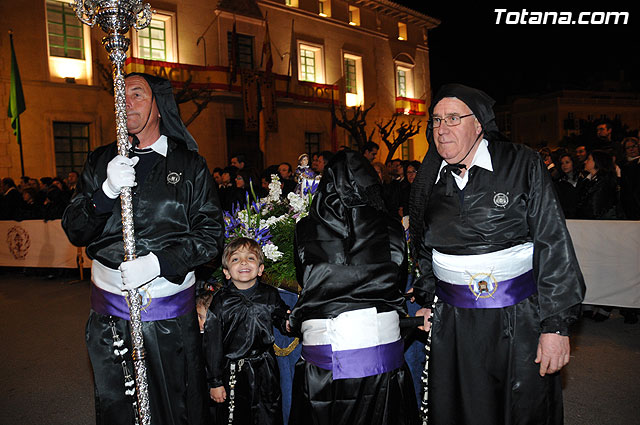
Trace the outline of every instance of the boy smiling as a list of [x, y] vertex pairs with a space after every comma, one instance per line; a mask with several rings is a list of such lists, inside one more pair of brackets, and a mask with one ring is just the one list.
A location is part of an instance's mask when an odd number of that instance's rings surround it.
[[247, 238], [239, 238], [226, 245], [222, 258], [223, 272], [229, 282], [215, 293], [206, 317], [203, 341], [207, 366], [207, 378], [210, 388], [210, 396], [216, 403], [225, 403], [223, 408], [217, 408], [217, 423], [228, 423], [230, 414], [239, 423], [264, 424], [282, 424], [281, 395], [279, 380], [279, 372], [273, 348], [273, 326], [277, 326], [282, 333], [286, 333], [288, 308], [279, 295], [277, 289], [262, 283], [258, 279], [264, 271], [264, 256], [258, 242]]

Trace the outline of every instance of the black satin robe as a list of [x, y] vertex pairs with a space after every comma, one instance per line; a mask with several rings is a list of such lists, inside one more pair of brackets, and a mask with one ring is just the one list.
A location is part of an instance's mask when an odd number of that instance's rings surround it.
[[[539, 365], [534, 363], [540, 332], [568, 334], [568, 326], [576, 320], [585, 290], [584, 282], [550, 176], [537, 154], [524, 146], [503, 142], [490, 142], [488, 147], [494, 172], [476, 166], [469, 170], [469, 180], [462, 194], [455, 183], [453, 196], [445, 196], [445, 183], [441, 180], [434, 187], [426, 210], [424, 239], [419, 251], [418, 260], [423, 275], [414, 285], [418, 297], [428, 303], [433, 299], [435, 281], [432, 269], [432, 249], [450, 255], [470, 255], [494, 252], [526, 242], [534, 242], [533, 266], [538, 292], [514, 306], [495, 309], [463, 309], [441, 302], [436, 305], [433, 326], [429, 386], [430, 422], [436, 425], [469, 424], [485, 425], [562, 424], [562, 400], [559, 374], [538, 376]], [[495, 194], [505, 194], [509, 200], [506, 206], [494, 202]]]
[[[217, 256], [222, 245], [223, 223], [212, 177], [203, 158], [183, 145], [168, 139], [167, 155], [155, 163], [140, 186], [135, 186], [132, 193], [137, 256], [141, 256], [153, 251], [160, 259], [163, 276], [174, 283], [181, 284], [187, 273]], [[151, 418], [154, 425], [205, 425], [208, 421], [208, 398], [195, 304], [193, 312], [176, 318], [143, 323], [145, 349], [147, 353], [147, 374], [149, 385]], [[65, 211], [62, 222], [63, 227], [71, 242], [77, 246], [86, 246], [89, 257], [113, 269], [117, 269], [124, 257], [120, 200], [116, 200], [110, 212], [98, 214], [93, 203], [93, 195], [99, 191], [106, 176], [107, 163], [117, 154], [116, 143], [97, 148], [89, 155], [71, 203]], [[86, 341], [94, 373], [97, 423], [107, 425], [132, 425], [131, 399], [124, 395], [124, 381], [122, 367], [113, 352], [111, 330], [108, 323], [110, 317], [92, 311], [86, 327]], [[125, 341], [129, 351], [126, 357], [130, 361], [131, 351], [129, 321], [113, 317], [120, 335]], [[167, 177], [172, 171], [181, 177], [176, 184], [169, 183]]]
[[[209, 425], [208, 396], [205, 379], [205, 371], [202, 355], [202, 348], [196, 311], [176, 318], [143, 323], [143, 334], [145, 350], [151, 421], [152, 425]], [[86, 326], [86, 341], [94, 376], [96, 417], [96, 425], [133, 425], [135, 417], [132, 406], [133, 398], [125, 395], [124, 377], [120, 358], [114, 354], [113, 336], [108, 320], [113, 319], [118, 334], [130, 351], [125, 355], [129, 372], [134, 376], [134, 368], [131, 359], [131, 335], [130, 322], [116, 317], [103, 315], [92, 311]]]
[[[292, 331], [299, 331], [302, 322], [309, 319], [323, 319], [335, 317], [343, 312], [374, 307], [380, 312], [395, 311], [402, 317], [407, 315], [402, 295], [407, 275], [406, 238], [401, 223], [384, 210], [381, 187], [374, 169], [360, 154], [349, 151], [336, 154], [325, 173], [312, 203], [310, 215], [302, 219], [296, 226], [294, 259], [302, 292], [290, 316]], [[289, 425], [354, 425], [413, 424], [418, 422], [418, 414], [411, 376], [406, 363], [396, 370], [369, 377], [333, 380], [331, 371], [320, 368], [302, 359], [296, 365], [293, 385], [292, 406]]]
[[[171, 273], [162, 275], [173, 283], [181, 284], [188, 272], [218, 256], [221, 249], [224, 230], [221, 210], [213, 180], [203, 157], [181, 145], [169, 139], [167, 155], [154, 165], [141, 185], [132, 187], [132, 197], [137, 256], [143, 256], [153, 251], [162, 262], [166, 262]], [[113, 269], [117, 269], [124, 257], [124, 247], [122, 239], [122, 221], [120, 199], [116, 200], [111, 211], [99, 215], [93, 203], [93, 197], [106, 178], [107, 163], [117, 155], [117, 145], [113, 143], [97, 149], [90, 154], [81, 176], [74, 196], [63, 217], [62, 225], [70, 241], [76, 246], [87, 247], [88, 256]], [[174, 184], [168, 183], [168, 176], [172, 173], [179, 175], [179, 181]]]
[[203, 343], [207, 367], [207, 379], [210, 388], [224, 386], [227, 394], [227, 401], [217, 406], [217, 423], [228, 423], [229, 384], [229, 363], [244, 359], [244, 363], [240, 371], [236, 373], [234, 423], [250, 425], [266, 424], [282, 424], [281, 391], [279, 381], [279, 371], [273, 348], [273, 325], [284, 334], [288, 307], [280, 297], [276, 288], [258, 282], [256, 288], [247, 296], [230, 282], [216, 292], [207, 313]]

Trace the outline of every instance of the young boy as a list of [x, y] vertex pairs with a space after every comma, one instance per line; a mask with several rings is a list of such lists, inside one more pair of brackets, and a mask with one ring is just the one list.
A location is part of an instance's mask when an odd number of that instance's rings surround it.
[[204, 347], [211, 398], [218, 403], [226, 403], [218, 410], [217, 423], [258, 424], [282, 424], [281, 393], [279, 382], [279, 372], [273, 348], [274, 339], [272, 327], [276, 326], [282, 333], [286, 332], [288, 307], [281, 299], [276, 289], [259, 282], [258, 277], [262, 275], [264, 258], [261, 248], [256, 241], [246, 238], [238, 238], [225, 247], [222, 259], [223, 271], [229, 282], [215, 293], [206, 317], [204, 336]]

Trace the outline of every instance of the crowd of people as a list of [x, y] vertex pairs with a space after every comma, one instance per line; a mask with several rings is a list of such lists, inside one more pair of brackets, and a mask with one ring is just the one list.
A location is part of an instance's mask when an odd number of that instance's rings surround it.
[[[618, 143], [603, 139], [601, 144], [588, 148], [583, 145], [572, 148], [542, 148], [538, 151], [549, 171], [566, 219], [615, 219], [640, 220], [640, 149], [637, 137], [627, 137]], [[261, 182], [253, 184], [253, 196], [260, 198], [266, 196], [272, 175], [278, 175], [282, 183], [284, 197], [296, 188], [300, 167], [295, 168], [288, 162], [270, 165], [260, 174], [245, 166], [245, 156], [241, 154], [232, 158], [230, 164], [224, 168], [215, 168], [213, 172], [222, 206], [225, 211], [231, 211], [233, 205], [245, 206], [247, 199], [247, 192], [251, 192], [247, 182]], [[388, 209], [401, 217], [408, 216], [409, 195], [421, 162], [394, 158], [383, 163], [378, 160], [379, 145], [369, 141], [360, 151], [370, 161], [383, 185], [383, 196]], [[326, 151], [311, 154], [310, 172], [313, 176], [320, 177], [334, 153]], [[600, 127], [608, 127], [606, 123]]]
[[[539, 152], [552, 177], [566, 219], [617, 219], [640, 220], [640, 150], [638, 137], [627, 137], [619, 142], [611, 141], [611, 124], [603, 123], [597, 127], [600, 143], [588, 148], [583, 145], [572, 148], [540, 148]], [[281, 181], [283, 197], [295, 190], [300, 175], [319, 178], [334, 154], [331, 150], [302, 155], [295, 169], [290, 162], [269, 165], [261, 172], [246, 166], [245, 154], [234, 155], [227, 167], [214, 167], [213, 174], [223, 211], [231, 211], [234, 206], [244, 207], [247, 201], [265, 197], [268, 193], [272, 175], [278, 175]], [[3, 177], [0, 200], [0, 220], [60, 219], [70, 200], [79, 177], [78, 171], [70, 171], [66, 177], [44, 177], [37, 179], [24, 176], [17, 183], [11, 178]], [[392, 159], [383, 163], [378, 160], [379, 145], [370, 141], [361, 150], [377, 172], [383, 187], [384, 200], [389, 210], [397, 213], [399, 217], [408, 216], [409, 193], [420, 166], [420, 161]], [[306, 167], [299, 165], [304, 155], [309, 163]]]
[[10, 177], [2, 178], [2, 196], [0, 196], [0, 220], [16, 220], [16, 221], [37, 219], [52, 220], [61, 218], [66, 207], [69, 203], [78, 180], [79, 174], [75, 171], [70, 171], [66, 178], [56, 177], [44, 177], [37, 179], [24, 176], [19, 180], [18, 184]]
[[[329, 150], [315, 153], [301, 155], [295, 168], [288, 162], [283, 162], [267, 166], [263, 172], [259, 174], [253, 169], [246, 167], [246, 158], [243, 153], [232, 157], [229, 165], [223, 168], [217, 166], [213, 171], [213, 176], [218, 188], [218, 194], [223, 210], [230, 211], [237, 205], [244, 207], [248, 199], [253, 200], [253, 197], [262, 198], [268, 194], [272, 174], [278, 176], [282, 186], [282, 196], [284, 197], [298, 187], [301, 178], [319, 180], [329, 162], [335, 154]], [[408, 214], [409, 195], [412, 183], [420, 166], [420, 162], [415, 160], [411, 161], [398, 159], [393, 159], [382, 163], [377, 160], [379, 145], [374, 142], [368, 142], [361, 150], [362, 155], [369, 161], [376, 171], [383, 186], [383, 197], [388, 209], [400, 218]], [[347, 149], [344, 145], [339, 151]], [[252, 189], [248, 188], [251, 181]]]
[[578, 146], [573, 150], [562, 148], [555, 149], [543, 148], [539, 151], [552, 177], [565, 217], [571, 219], [621, 219], [636, 220], [640, 219], [640, 153], [637, 137], [626, 137], [619, 143], [605, 142], [590, 149], [584, 146]]

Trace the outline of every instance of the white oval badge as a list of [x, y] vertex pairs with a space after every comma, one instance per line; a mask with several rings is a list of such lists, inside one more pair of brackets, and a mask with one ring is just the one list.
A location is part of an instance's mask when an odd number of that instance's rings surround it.
[[174, 172], [170, 172], [167, 176], [167, 183], [174, 185], [178, 183], [180, 181], [181, 177], [181, 173]]

